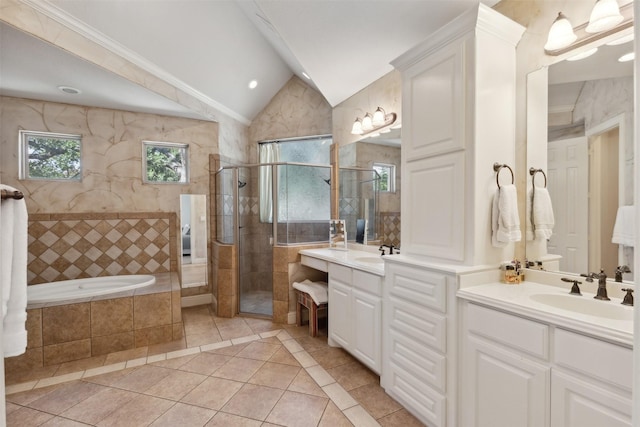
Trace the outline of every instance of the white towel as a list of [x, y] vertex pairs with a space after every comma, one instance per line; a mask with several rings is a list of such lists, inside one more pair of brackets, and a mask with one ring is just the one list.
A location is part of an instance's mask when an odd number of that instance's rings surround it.
[[[552, 235], [555, 222], [551, 199], [548, 190], [543, 187], [535, 187], [531, 193], [531, 209], [530, 218], [534, 234], [532, 239], [549, 240]], [[531, 237], [528, 233], [527, 238]]]
[[494, 247], [505, 247], [509, 242], [521, 241], [521, 235], [518, 210], [517, 205], [517, 193], [515, 185], [503, 185], [497, 189], [494, 198], [492, 208], [492, 243]]
[[313, 282], [307, 279], [302, 282], [294, 282], [293, 285], [294, 289], [297, 289], [305, 293], [309, 294], [316, 305], [319, 305], [328, 302], [328, 297], [327, 284], [324, 282]]
[[[26, 351], [27, 339], [26, 323], [27, 287], [27, 238], [28, 216], [24, 199], [19, 200], [9, 199], [1, 202], [0, 207], [0, 280], [2, 295], [3, 333], [3, 343], [4, 357], [10, 357], [22, 354]], [[0, 188], [13, 192], [15, 189], [5, 185], [0, 185]]]
[[635, 206], [621, 206], [618, 210], [612, 236], [612, 243], [633, 247], [635, 242], [635, 223], [634, 219], [635, 215]]

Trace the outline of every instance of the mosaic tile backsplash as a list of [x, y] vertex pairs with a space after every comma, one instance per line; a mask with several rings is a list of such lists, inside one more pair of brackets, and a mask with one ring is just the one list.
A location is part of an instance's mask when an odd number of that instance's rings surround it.
[[171, 213], [99, 214], [34, 214], [29, 217], [28, 276], [28, 284], [33, 284], [81, 278], [130, 274], [149, 274], [166, 273], [171, 271], [171, 260], [172, 246], [176, 246], [172, 232], [175, 228], [176, 215]]

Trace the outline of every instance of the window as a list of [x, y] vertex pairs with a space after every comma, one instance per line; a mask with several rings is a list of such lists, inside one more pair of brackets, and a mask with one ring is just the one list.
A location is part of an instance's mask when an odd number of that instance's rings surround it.
[[164, 142], [143, 141], [143, 155], [144, 181], [150, 183], [185, 183], [189, 182], [188, 164], [188, 144]]
[[19, 134], [20, 144], [20, 156], [19, 179], [62, 180], [81, 181], [81, 135], [74, 135], [20, 130]]
[[378, 184], [378, 190], [381, 192], [395, 192], [395, 182], [396, 178], [395, 173], [395, 165], [390, 164], [378, 163], [374, 163], [373, 168], [380, 176], [380, 180]]

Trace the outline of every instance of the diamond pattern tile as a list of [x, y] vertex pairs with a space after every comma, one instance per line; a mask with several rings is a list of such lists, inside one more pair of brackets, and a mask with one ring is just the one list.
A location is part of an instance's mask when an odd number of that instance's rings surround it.
[[[29, 231], [28, 282], [32, 284], [83, 277], [94, 277], [108, 275], [156, 273], [170, 272], [171, 241], [169, 237], [170, 225], [170, 218], [142, 218], [114, 219], [112, 214], [110, 219], [94, 219], [52, 220], [40, 221], [36, 219], [30, 220]], [[91, 218], [96, 218], [94, 213]]]
[[401, 221], [399, 212], [381, 212], [382, 225], [383, 229], [382, 232], [382, 239], [384, 244], [388, 244], [396, 246], [401, 246], [400, 237], [401, 235], [400, 230], [400, 225]]

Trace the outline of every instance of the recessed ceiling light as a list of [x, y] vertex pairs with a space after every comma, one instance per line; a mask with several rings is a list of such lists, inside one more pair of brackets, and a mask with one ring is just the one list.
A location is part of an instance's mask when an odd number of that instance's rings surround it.
[[579, 60], [584, 59], [596, 53], [598, 49], [597, 47], [577, 54], [571, 57], [567, 58], [567, 61], [575, 61]]
[[254, 89], [256, 88], [258, 84], [257, 80], [251, 80], [248, 85], [248, 86], [250, 89]]
[[70, 86], [66, 86], [62, 85], [57, 87], [59, 90], [65, 93], [74, 95], [82, 93], [81, 90], [78, 89]]
[[617, 60], [620, 62], [626, 62], [633, 61], [635, 58], [635, 53], [633, 52], [629, 53], [628, 53], [622, 56]]
[[306, 73], [307, 72], [302, 71], [302, 74], [306, 79], [311, 80], [310, 76]]

